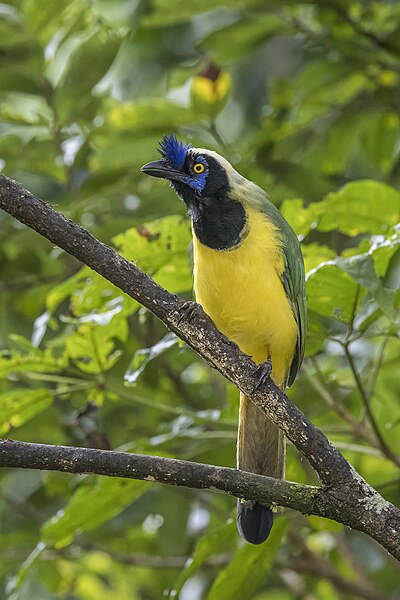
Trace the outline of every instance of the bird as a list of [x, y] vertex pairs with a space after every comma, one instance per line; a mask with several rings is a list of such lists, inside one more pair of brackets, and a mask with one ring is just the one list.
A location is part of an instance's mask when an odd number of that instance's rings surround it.
[[[193, 273], [195, 298], [219, 330], [257, 363], [261, 381], [270, 375], [274, 383], [282, 390], [293, 383], [301, 365], [304, 355], [307, 320], [304, 262], [298, 238], [287, 221], [261, 188], [237, 172], [227, 159], [212, 150], [193, 147], [180, 141], [172, 134], [163, 136], [158, 148], [161, 158], [144, 165], [140, 170], [145, 174], [167, 180], [181, 200], [185, 203], [192, 230], [193, 246]], [[283, 479], [285, 470], [285, 441], [283, 433], [246, 395], [240, 392], [240, 400], [237, 445], [237, 467], [241, 470]], [[248, 500], [238, 499], [237, 512], [237, 527], [240, 535], [247, 543], [260, 544], [267, 539], [273, 526], [275, 507]]]

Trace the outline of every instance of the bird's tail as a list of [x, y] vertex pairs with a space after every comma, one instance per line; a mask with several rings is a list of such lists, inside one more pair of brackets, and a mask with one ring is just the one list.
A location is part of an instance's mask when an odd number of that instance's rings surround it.
[[[282, 433], [244, 394], [240, 392], [240, 404], [237, 449], [237, 467], [242, 470], [278, 478], [284, 478], [285, 462], [285, 439]], [[246, 541], [253, 544], [260, 544], [268, 538], [274, 519], [272, 509], [253, 501], [246, 501], [238, 500], [237, 519], [238, 530], [242, 538]]]

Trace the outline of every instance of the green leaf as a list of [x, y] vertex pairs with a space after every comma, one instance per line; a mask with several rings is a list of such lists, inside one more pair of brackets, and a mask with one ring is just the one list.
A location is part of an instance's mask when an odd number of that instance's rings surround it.
[[[129, 260], [133, 261], [156, 280], [161, 285], [176, 293], [187, 291], [192, 288], [192, 276], [188, 251], [191, 238], [187, 221], [181, 216], [169, 216], [162, 219], [155, 220], [136, 228], [129, 229], [113, 238], [114, 243], [121, 254]], [[122, 291], [86, 266], [75, 275], [51, 289], [46, 297], [46, 308], [53, 313], [66, 298], [70, 297], [70, 308], [75, 316], [84, 317], [86, 322], [107, 324], [115, 313], [119, 313], [121, 317], [131, 314], [139, 308], [139, 303], [121, 292]], [[79, 346], [79, 340], [72, 339], [71, 343], [75, 345]], [[84, 334], [86, 330], [80, 333], [78, 337]], [[75, 358], [76, 353], [72, 351]]]
[[304, 206], [303, 200], [299, 199], [291, 199], [289, 200], [285, 200], [280, 207], [280, 211], [298, 236], [306, 236], [310, 231], [312, 229], [315, 218], [311, 210]]
[[[260, 14], [253, 18], [242, 19], [227, 27], [224, 27], [206, 38], [202, 45], [210, 52], [217, 61], [223, 64], [234, 61], [254, 50], [261, 44], [265, 44], [268, 39], [278, 32], [282, 30], [282, 21], [277, 17], [270, 13], [264, 16]], [[228, 37], [230, 41], [230, 45], [225, 44]]]
[[120, 27], [125, 27], [129, 30], [129, 25], [136, 14], [139, 3], [128, 0], [98, 0], [91, 6], [91, 10], [93, 10], [98, 17], [111, 24]]
[[330, 261], [336, 257], [336, 252], [327, 246], [316, 243], [309, 244], [302, 244], [302, 251], [305, 265], [305, 269], [306, 273], [318, 267], [322, 263]]
[[[89, 316], [86, 322], [79, 326], [75, 332], [66, 338], [65, 344], [68, 356], [77, 364], [82, 371], [89, 373], [101, 373], [111, 368], [116, 362], [122, 354], [122, 350], [117, 347], [117, 342], [125, 343], [128, 333], [128, 325], [125, 317], [118, 313], [114, 315], [93, 315]], [[100, 323], [95, 323], [96, 316], [99, 317]], [[101, 319], [104, 319], [102, 324]]]
[[137, 302], [125, 294], [118, 288], [99, 275], [85, 266], [75, 277], [75, 289], [72, 281], [72, 287], [65, 289], [62, 284], [60, 288], [55, 290], [60, 300], [71, 288], [72, 292], [70, 300], [70, 308], [74, 315], [95, 323], [108, 323], [112, 315], [119, 313], [121, 317], [130, 314], [136, 310], [139, 306]]
[[181, 589], [188, 579], [194, 575], [209, 557], [226, 551], [232, 548], [235, 544], [235, 537], [237, 540], [237, 531], [234, 523], [230, 522], [223, 525], [210, 533], [202, 536], [198, 542], [191, 557], [186, 564], [183, 570], [176, 581], [173, 592], [175, 596], [180, 593]]
[[113, 240], [121, 254], [129, 260], [135, 261], [143, 270], [153, 276], [157, 283], [176, 293], [186, 291], [192, 288], [192, 276], [188, 252], [188, 248], [191, 240], [188, 223], [184, 218], [174, 215], [150, 222], [138, 228], [132, 228], [116, 236]]
[[282, 544], [282, 540], [287, 526], [287, 519], [281, 516], [275, 523], [267, 543], [256, 546], [246, 544], [239, 548], [232, 560], [224, 569], [220, 571], [209, 592], [208, 600], [247, 600], [251, 600], [267, 576], [268, 570], [275, 557], [275, 554]]
[[75, 535], [95, 529], [117, 515], [144, 493], [148, 486], [147, 482], [125, 480], [102, 477], [97, 477], [94, 482], [87, 485], [81, 485], [72, 497], [65, 508], [60, 511], [43, 525], [41, 531], [42, 540], [47, 544], [59, 548], [64, 547], [71, 543]]
[[23, 353], [5, 351], [0, 354], [0, 379], [5, 378], [16, 373], [39, 372], [59, 372], [65, 367], [66, 363], [65, 357], [56, 358], [51, 350], [47, 349], [43, 351], [35, 348], [31, 346], [27, 353]]
[[40, 96], [36, 95], [18, 92], [2, 92], [0, 95], [0, 108], [3, 119], [32, 124], [46, 124], [51, 122], [51, 112], [44, 98]]
[[52, 397], [50, 393], [47, 389], [39, 389], [19, 388], [0, 394], [0, 435], [4, 435], [13, 429], [21, 426], [28, 421], [51, 405], [52, 401]]
[[359, 146], [359, 131], [366, 118], [363, 113], [351, 114], [344, 112], [332, 125], [329, 129], [327, 135], [328, 139], [324, 149], [322, 167], [325, 174], [334, 175], [345, 173], [351, 156]]
[[360, 141], [361, 151], [363, 151], [372, 165], [376, 166], [384, 175], [389, 174], [395, 160], [396, 160], [398, 153], [397, 147], [400, 133], [400, 122], [398, 114], [391, 112], [380, 114], [368, 114], [360, 136]]
[[[157, 27], [164, 27], [171, 24], [180, 23], [205, 12], [214, 9], [216, 5], [213, 0], [193, 0], [189, 3], [184, 0], [174, 0], [173, 9], [169, 0], [156, 0], [152, 5], [152, 11], [147, 15], [143, 21], [146, 26]], [[255, 1], [243, 0], [219, 0], [218, 5], [220, 7], [234, 8], [241, 9], [247, 8]]]
[[47, 140], [51, 139], [51, 133], [48, 127], [44, 125], [29, 125], [17, 123], [13, 123], [2, 122], [0, 125], [0, 138], [14, 137], [19, 139], [22, 142], [26, 144], [34, 140]]
[[85, 272], [94, 273], [90, 270], [84, 268], [77, 274], [63, 281], [59, 284], [52, 287], [47, 295], [46, 300], [46, 307], [49, 312], [53, 313], [62, 302], [69, 296], [73, 294], [77, 289], [81, 280], [85, 277]]
[[155, 133], [146, 135], [129, 132], [120, 133], [116, 131], [112, 133], [105, 131], [93, 132], [92, 141], [94, 151], [89, 160], [90, 170], [95, 174], [103, 174], [112, 171], [124, 169], [125, 170], [135, 170], [135, 174], [139, 171], [140, 167], [155, 154], [155, 149], [159, 141], [160, 135]]
[[[375, 236], [370, 240], [371, 244], [367, 251], [372, 257], [377, 275], [381, 277], [386, 276], [391, 260], [400, 249], [400, 227], [396, 227], [394, 233], [388, 236]], [[394, 281], [394, 285], [389, 285], [395, 289], [399, 288]]]
[[25, 26], [33, 33], [37, 35], [42, 45], [48, 43], [55, 31], [59, 31], [58, 27], [65, 26], [71, 26], [75, 19], [80, 16], [80, 11], [77, 11], [77, 2], [72, 2], [74, 10], [67, 10], [67, 8], [61, 7], [52, 2], [43, 2], [40, 0], [27, 0], [24, 4], [24, 10]]
[[358, 285], [347, 273], [342, 270], [330, 260], [328, 263], [323, 263], [308, 273], [307, 278], [307, 293], [309, 310], [314, 311], [324, 317], [331, 317], [342, 322], [347, 323], [352, 319], [354, 300]]
[[311, 205], [310, 210], [318, 220], [317, 228], [321, 231], [339, 230], [349, 235], [354, 236], [364, 233], [383, 234], [400, 221], [400, 193], [388, 185], [370, 180], [352, 182], [346, 185], [338, 191], [330, 194], [321, 203]]
[[93, 31], [77, 33], [68, 36], [66, 39], [58, 48], [53, 59], [49, 64], [46, 75], [49, 80], [54, 87], [61, 85], [67, 75], [71, 60], [80, 47], [90, 39], [94, 33]]
[[106, 122], [113, 126], [113, 131], [126, 131], [147, 132], [154, 130], [161, 135], [165, 131], [170, 130], [172, 122], [175, 128], [184, 125], [189, 125], [196, 121], [197, 115], [193, 109], [186, 108], [179, 104], [166, 100], [158, 99], [151, 102], [125, 103], [109, 102], [107, 106], [107, 110], [105, 114]]
[[179, 340], [175, 334], [171, 332], [169, 332], [158, 342], [149, 348], [143, 348], [135, 352], [131, 362], [124, 376], [126, 383], [133, 384], [137, 382], [137, 380], [149, 362], [172, 347], [178, 344]]
[[331, 64], [327, 70], [325, 60], [319, 58], [308, 63], [300, 72], [293, 83], [296, 91], [291, 117], [295, 120], [300, 120], [304, 123], [317, 116], [326, 113], [327, 106], [341, 106], [349, 102], [361, 91], [368, 88], [372, 85], [364, 73], [354, 71], [349, 64], [337, 62]]
[[335, 262], [341, 269], [347, 273], [359, 284], [370, 291], [372, 295], [384, 313], [390, 318], [393, 312], [393, 306], [395, 295], [395, 291], [384, 287], [381, 281], [376, 274], [374, 264], [370, 255], [357, 255], [346, 259], [338, 257]]

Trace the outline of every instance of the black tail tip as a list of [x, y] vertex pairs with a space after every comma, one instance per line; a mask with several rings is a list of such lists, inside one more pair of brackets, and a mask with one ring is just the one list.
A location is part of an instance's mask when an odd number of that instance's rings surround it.
[[250, 501], [245, 502], [238, 500], [237, 511], [237, 526], [239, 534], [246, 542], [257, 545], [262, 543], [268, 538], [274, 522], [274, 516], [270, 507], [264, 506], [256, 502]]

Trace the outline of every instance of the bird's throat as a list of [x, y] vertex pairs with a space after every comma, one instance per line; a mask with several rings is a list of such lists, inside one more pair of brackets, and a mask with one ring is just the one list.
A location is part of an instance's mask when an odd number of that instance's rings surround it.
[[241, 203], [225, 196], [221, 197], [204, 198], [200, 201], [189, 205], [189, 215], [192, 221], [193, 231], [197, 238], [203, 245], [215, 250], [224, 251], [232, 249], [238, 246], [247, 235], [247, 217], [245, 209]]

